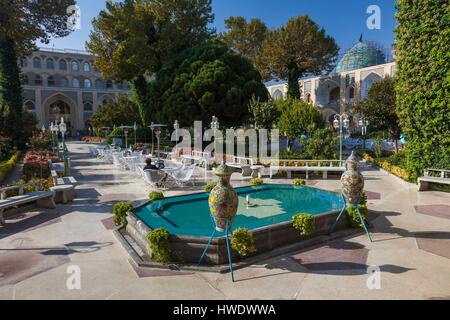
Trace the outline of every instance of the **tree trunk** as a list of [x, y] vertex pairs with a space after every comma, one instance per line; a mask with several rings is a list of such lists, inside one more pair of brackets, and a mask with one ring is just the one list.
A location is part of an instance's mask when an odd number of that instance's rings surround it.
[[20, 79], [20, 72], [14, 40], [9, 37], [0, 35], [0, 99], [9, 106], [10, 111], [4, 120], [5, 126], [0, 129], [6, 135], [11, 137], [22, 145], [26, 137], [23, 136], [22, 130], [22, 111], [23, 101], [21, 84]]
[[296, 99], [300, 99], [301, 95], [300, 89], [299, 80], [300, 73], [297, 67], [298, 66], [291, 66], [290, 68], [289, 66], [288, 81], [288, 91], [287, 93], [289, 97]]
[[133, 84], [137, 95], [139, 112], [141, 119], [141, 125], [146, 126], [149, 119], [149, 114], [148, 109], [151, 107], [148, 105], [149, 101], [148, 84], [144, 76], [140, 75], [134, 81], [133, 79]]

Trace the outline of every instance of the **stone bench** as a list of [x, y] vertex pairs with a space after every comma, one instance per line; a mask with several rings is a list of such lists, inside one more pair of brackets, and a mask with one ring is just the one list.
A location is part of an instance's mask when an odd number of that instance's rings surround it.
[[70, 184], [66, 184], [68, 185], [60, 185], [52, 187], [50, 189], [55, 195], [54, 199], [56, 203], [60, 203], [65, 204], [72, 201], [75, 197], [75, 190], [74, 185]]
[[[329, 160], [290, 160], [279, 160], [279, 164], [271, 164], [270, 169], [270, 178], [272, 179], [274, 174], [278, 172], [283, 171], [287, 172], [287, 178], [291, 180], [292, 172], [305, 172], [306, 175], [306, 179], [309, 179], [309, 172], [322, 172], [323, 176], [323, 179], [328, 179], [328, 172], [335, 172], [344, 173], [346, 170], [346, 168], [343, 161]], [[320, 165], [324, 163], [328, 163], [330, 165]], [[338, 166], [332, 166], [335, 162]], [[297, 165], [300, 163], [304, 164], [306, 165]], [[309, 164], [315, 164], [313, 165], [307, 165]], [[295, 165], [290, 165], [292, 163]]]
[[[54, 200], [54, 193], [51, 191], [35, 191], [27, 193], [23, 193], [26, 186], [32, 186], [36, 188], [36, 190], [40, 190], [40, 183], [30, 183], [28, 184], [8, 187], [0, 189], [0, 225], [5, 225], [5, 218], [3, 214], [5, 210], [29, 203], [35, 203], [39, 207], [52, 209], [56, 207]], [[18, 196], [7, 197], [7, 192], [15, 190], [18, 189]]]
[[73, 177], [72, 176], [64, 177], [59, 177], [59, 176], [56, 170], [51, 170], [51, 175], [53, 182], [54, 185], [56, 186], [61, 185], [65, 185], [70, 184], [75, 185], [77, 184], [77, 180]]
[[[432, 169], [427, 169], [426, 168], [424, 177], [420, 177], [418, 180], [419, 188], [419, 192], [429, 190], [430, 184], [431, 183], [450, 185], [450, 178], [447, 178], [446, 175], [450, 174], [450, 170]], [[441, 173], [439, 177], [429, 175], [430, 172], [436, 172]]]

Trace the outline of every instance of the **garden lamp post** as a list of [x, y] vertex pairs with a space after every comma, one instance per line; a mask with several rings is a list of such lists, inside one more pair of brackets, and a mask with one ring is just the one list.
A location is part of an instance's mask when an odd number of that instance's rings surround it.
[[361, 128], [362, 135], [363, 139], [363, 150], [367, 149], [366, 148], [366, 141], [367, 129], [369, 125], [369, 121], [368, 121], [363, 118], [361, 118], [358, 123]]
[[134, 145], [136, 145], [137, 141], [137, 125], [135, 121], [133, 126], [134, 132]]
[[52, 143], [53, 151], [55, 151], [55, 144], [56, 146], [55, 137], [55, 126], [53, 122], [51, 122], [49, 128], [52, 134]]
[[153, 125], [154, 127], [154, 122], [151, 122], [151, 125], [148, 127], [150, 128], [152, 133], [151, 136], [152, 149], [151, 150], [151, 155], [153, 155], [154, 151], [154, 129]]
[[124, 132], [125, 138], [126, 149], [128, 149], [128, 136], [129, 130], [133, 128], [134, 127], [128, 126], [123, 126], [123, 125], [119, 128]]
[[333, 123], [335, 129], [339, 130], [340, 142], [340, 161], [342, 161], [342, 157], [343, 135], [343, 130], [344, 126], [347, 130], [349, 128], [350, 122], [348, 114], [344, 113], [342, 114], [337, 114], [335, 115], [335, 119]]
[[179, 139], [178, 135], [178, 131], [180, 127], [178, 120], [175, 120], [174, 124], [174, 128], [176, 136], [176, 142], [175, 153], [178, 160], [178, 139]]
[[62, 136], [62, 141], [64, 149], [65, 151], [65, 134], [67, 131], [67, 127], [65, 123], [64, 124], [64, 119], [65, 118], [61, 117], [61, 122], [59, 126], [59, 131], [61, 132]]
[[160, 160], [160, 135], [161, 137], [162, 128], [166, 127], [166, 125], [158, 124], [152, 124], [150, 127], [152, 130], [153, 133], [153, 130], [157, 139], [157, 143], [158, 159], [158, 164]]
[[[211, 129], [213, 129], [215, 135], [215, 131], [220, 129], [220, 125], [218, 117], [214, 116], [213, 115], [211, 125]], [[215, 136], [214, 141], [214, 154], [218, 153], [217, 152], [217, 148], [216, 143], [217, 140]], [[214, 157], [215, 159], [215, 154]]]

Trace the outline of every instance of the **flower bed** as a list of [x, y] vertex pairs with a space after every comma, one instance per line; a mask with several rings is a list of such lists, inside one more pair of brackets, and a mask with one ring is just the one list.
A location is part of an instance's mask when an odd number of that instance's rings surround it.
[[80, 139], [82, 142], [93, 143], [100, 143], [106, 141], [104, 138], [100, 137], [93, 137], [89, 136], [85, 136]]
[[11, 171], [16, 163], [19, 159], [20, 155], [20, 151], [18, 151], [14, 153], [10, 159], [5, 162], [1, 163], [0, 164], [0, 182], [4, 181], [4, 180], [9, 172]]
[[366, 152], [362, 152], [358, 154], [367, 161], [368, 161], [372, 163], [402, 179], [410, 183], [411, 179], [411, 178], [408, 172], [403, 168], [394, 163], [399, 161], [394, 156], [385, 158], [374, 158], [373, 156]]
[[32, 151], [28, 151], [25, 155], [24, 159], [23, 174], [23, 178], [28, 181], [34, 178], [45, 179], [50, 176], [50, 170], [48, 164], [49, 159], [55, 162], [59, 161], [59, 160], [56, 154], [49, 152]]

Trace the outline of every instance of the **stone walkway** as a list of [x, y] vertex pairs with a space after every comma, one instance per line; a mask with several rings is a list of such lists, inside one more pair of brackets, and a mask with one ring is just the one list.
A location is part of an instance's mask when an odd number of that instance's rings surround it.
[[[127, 254], [112, 233], [111, 209], [114, 202], [128, 200], [137, 204], [145, 200], [150, 189], [134, 176], [89, 157], [87, 144], [69, 143], [73, 166], [73, 172], [81, 184], [77, 189], [77, 199], [71, 204], [43, 212], [37, 210], [7, 221], [6, 227], [0, 228], [0, 299], [450, 299], [450, 194], [439, 192], [418, 193], [415, 186], [401, 182], [396, 178], [369, 167], [363, 167], [372, 215], [371, 220], [375, 226], [372, 243], [363, 235], [348, 239], [337, 240], [325, 245], [271, 259], [236, 272], [237, 283], [231, 283], [229, 274], [186, 272], [137, 268], [131, 265]], [[81, 269], [81, 290], [68, 290], [66, 284], [72, 265]], [[369, 266], [376, 266], [380, 269], [381, 290], [370, 290], [367, 286]], [[339, 180], [315, 180], [310, 183], [316, 187], [332, 190], [339, 189]], [[166, 195], [178, 194], [183, 191], [170, 191]], [[234, 185], [242, 183], [237, 176]]]

